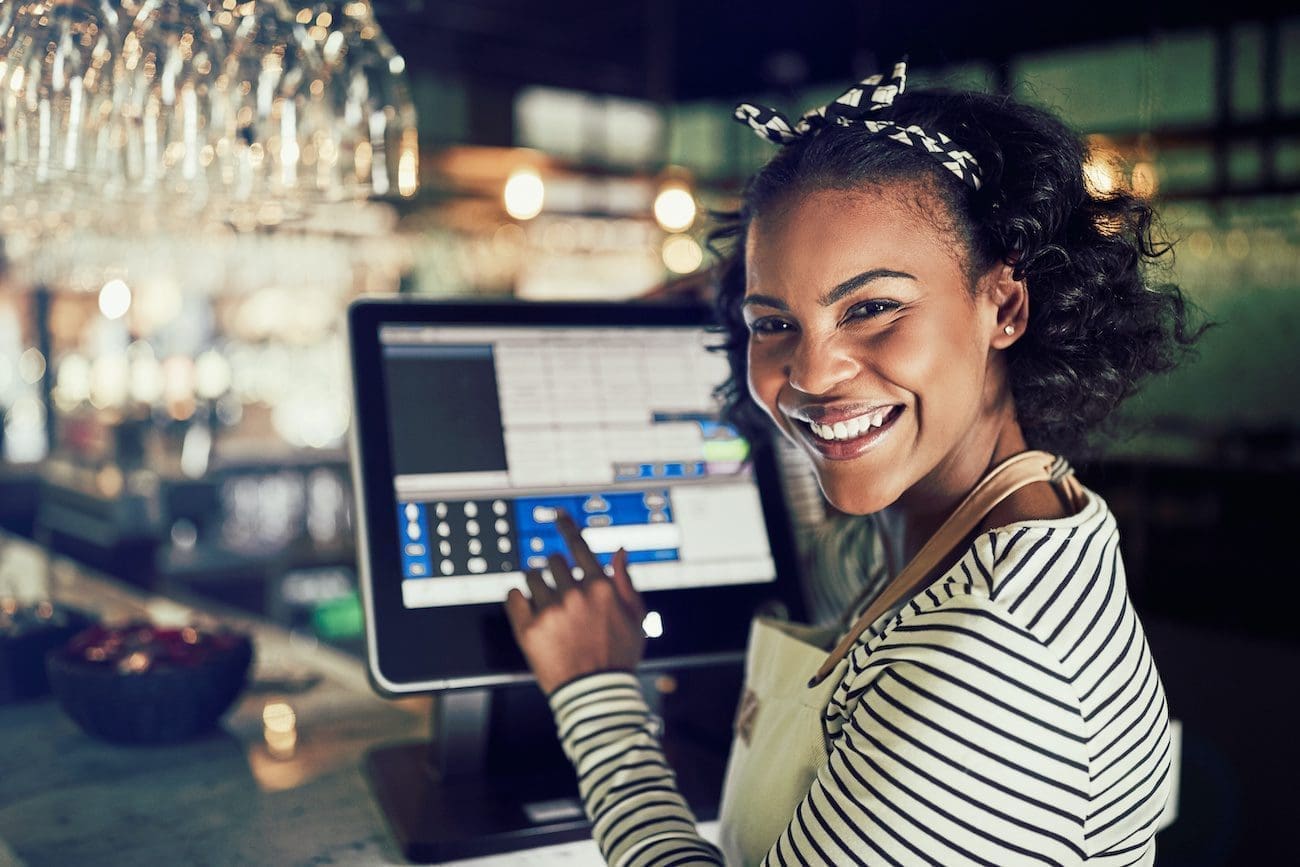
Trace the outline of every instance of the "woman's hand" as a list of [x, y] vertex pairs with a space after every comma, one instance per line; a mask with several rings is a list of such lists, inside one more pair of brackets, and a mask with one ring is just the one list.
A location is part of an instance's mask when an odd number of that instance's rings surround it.
[[645, 637], [641, 627], [646, 610], [628, 575], [626, 550], [620, 548], [613, 557], [613, 575], [608, 577], [569, 516], [561, 510], [556, 523], [583, 575], [583, 581], [574, 580], [569, 563], [559, 554], [548, 558], [555, 587], [547, 585], [539, 569], [528, 569], [525, 574], [530, 596], [512, 588], [504, 604], [516, 639], [543, 692], [549, 695], [554, 689], [583, 675], [604, 670], [634, 670], [643, 657]]

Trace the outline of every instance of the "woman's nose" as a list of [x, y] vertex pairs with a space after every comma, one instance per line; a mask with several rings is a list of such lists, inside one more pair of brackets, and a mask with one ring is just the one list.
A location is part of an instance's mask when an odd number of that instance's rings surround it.
[[836, 386], [853, 378], [857, 373], [858, 365], [834, 339], [807, 339], [801, 339], [785, 370], [786, 377], [791, 386], [807, 394], [824, 394], [833, 390]]

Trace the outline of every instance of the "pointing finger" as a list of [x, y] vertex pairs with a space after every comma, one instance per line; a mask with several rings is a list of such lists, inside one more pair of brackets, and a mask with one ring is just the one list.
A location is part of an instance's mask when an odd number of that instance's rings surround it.
[[644, 616], [645, 608], [639, 593], [634, 586], [628, 568], [628, 554], [626, 550], [620, 547], [613, 557], [611, 581], [619, 598], [629, 612], [635, 614], [638, 618]]
[[531, 622], [534, 616], [528, 600], [524, 593], [517, 588], [512, 588], [507, 595], [505, 602], [506, 613], [517, 642], [522, 632]]
[[561, 554], [553, 553], [548, 558], [550, 569], [557, 594], [562, 595], [568, 590], [577, 588], [577, 584], [573, 576], [568, 562]]
[[525, 573], [525, 580], [532, 598], [532, 610], [538, 611], [555, 601], [556, 593], [546, 582], [540, 569], [527, 569]]
[[582, 536], [579, 528], [570, 515], [564, 511], [560, 511], [556, 521], [557, 526], [576, 565], [583, 569], [584, 579], [603, 577], [604, 571]]

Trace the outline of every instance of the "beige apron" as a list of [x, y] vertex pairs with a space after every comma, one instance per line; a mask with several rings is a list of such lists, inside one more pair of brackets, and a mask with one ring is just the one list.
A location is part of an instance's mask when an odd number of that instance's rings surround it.
[[[1039, 481], [1060, 482], [1071, 504], [1080, 508], [1084, 496], [1065, 461], [1045, 452], [1028, 451], [1009, 459], [988, 474], [909, 564], [886, 587], [846, 633], [836, 627], [818, 629], [760, 617], [753, 622], [748, 644], [745, 685], [736, 717], [735, 734], [724, 783], [720, 817], [720, 844], [728, 865], [759, 865], [791, 820], [829, 756], [822, 719], [825, 711], [848, 666], [848, 654], [866, 628], [927, 585], [937, 567], [978, 525], [993, 507], [1022, 486]], [[829, 655], [826, 649], [839, 634], [842, 640]]]
[[745, 688], [737, 714], [736, 729], [726, 772], [720, 815], [720, 844], [729, 865], [759, 864], [788, 823], [828, 756], [821, 717], [849, 661], [841, 660], [837, 673], [814, 688], [807, 688], [809, 676], [826, 659], [826, 648], [836, 636], [832, 629], [819, 634], [813, 628], [759, 617], [751, 626], [746, 662]]

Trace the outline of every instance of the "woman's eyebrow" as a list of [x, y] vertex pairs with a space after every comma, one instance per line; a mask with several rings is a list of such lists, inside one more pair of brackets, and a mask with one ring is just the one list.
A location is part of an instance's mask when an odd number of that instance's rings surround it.
[[877, 279], [888, 278], [900, 278], [916, 280], [916, 277], [908, 273], [885, 268], [875, 268], [861, 273], [840, 283], [817, 300], [821, 306], [830, 306], [868, 283]]
[[769, 306], [784, 311], [789, 311], [788, 305], [783, 301], [772, 296], [757, 294], [745, 295], [742, 301], [742, 306], [757, 305]]
[[[881, 278], [899, 278], [917, 280], [915, 276], [908, 273], [886, 268], [875, 268], [861, 273], [842, 282], [817, 299], [820, 306], [830, 306], [870, 282]], [[769, 306], [782, 311], [789, 311], [788, 304], [777, 297], [755, 293], [745, 296], [742, 300], [742, 306], [757, 305]]]

